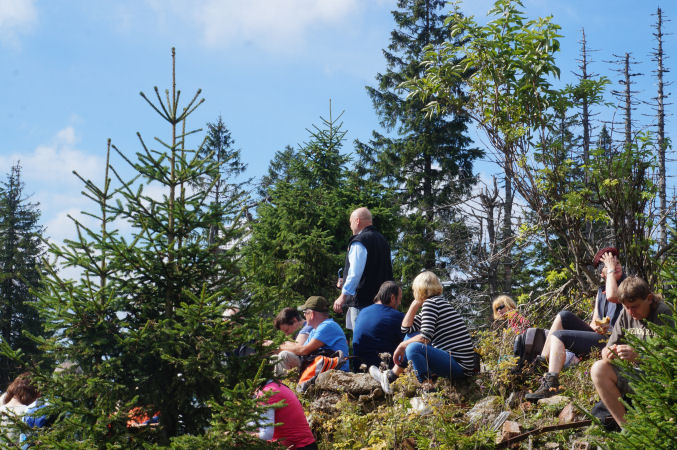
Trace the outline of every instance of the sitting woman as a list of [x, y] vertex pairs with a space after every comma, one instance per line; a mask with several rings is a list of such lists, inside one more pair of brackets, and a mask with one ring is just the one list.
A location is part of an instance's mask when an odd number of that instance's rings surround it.
[[14, 419], [18, 419], [22, 418], [28, 409], [39, 397], [39, 393], [36, 387], [32, 384], [30, 373], [24, 372], [15, 378], [0, 399], [0, 425], [2, 432], [6, 432], [8, 437], [18, 442], [19, 435], [12, 425]]
[[399, 344], [393, 355], [395, 369], [377, 374], [369, 372], [381, 383], [385, 390], [389, 392], [389, 387], [385, 386], [394, 380], [407, 366], [407, 362], [411, 360], [417, 379], [429, 387], [431, 377], [435, 375], [453, 379], [466, 377], [474, 372], [475, 354], [472, 341], [466, 326], [460, 316], [442, 295], [443, 288], [438, 278], [433, 272], [426, 271], [419, 274], [414, 280], [412, 286], [414, 298], [402, 322], [402, 332], [410, 336]]
[[269, 407], [266, 411], [258, 435], [260, 439], [281, 444], [290, 449], [316, 450], [318, 447], [308, 423], [302, 406], [295, 393], [281, 382], [268, 380], [262, 388], [255, 393], [259, 397], [263, 396], [265, 392], [271, 392], [271, 396], [266, 399], [266, 405], [273, 405], [283, 401], [284, 405], [278, 408]]
[[496, 297], [492, 303], [493, 318], [496, 322], [503, 321], [517, 334], [524, 332], [529, 326], [529, 321], [517, 311], [515, 302], [509, 295], [501, 295]]

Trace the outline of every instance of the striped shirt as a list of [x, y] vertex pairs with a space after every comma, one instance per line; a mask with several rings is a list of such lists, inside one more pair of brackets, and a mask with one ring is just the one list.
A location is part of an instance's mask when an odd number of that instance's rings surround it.
[[466, 326], [459, 314], [454, 310], [449, 302], [442, 295], [426, 299], [423, 303], [421, 309], [415, 317], [412, 327], [402, 327], [402, 333], [413, 333], [419, 331], [424, 338], [435, 348], [446, 351], [463, 367], [467, 374], [471, 374], [474, 368], [475, 356], [473, 344]]

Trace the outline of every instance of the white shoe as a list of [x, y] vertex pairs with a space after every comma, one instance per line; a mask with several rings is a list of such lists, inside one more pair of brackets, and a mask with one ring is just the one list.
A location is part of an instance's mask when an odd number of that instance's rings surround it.
[[380, 383], [384, 393], [387, 394], [392, 394], [392, 390], [386, 373], [380, 370], [375, 366], [373, 365], [369, 367], [369, 373], [376, 381]]

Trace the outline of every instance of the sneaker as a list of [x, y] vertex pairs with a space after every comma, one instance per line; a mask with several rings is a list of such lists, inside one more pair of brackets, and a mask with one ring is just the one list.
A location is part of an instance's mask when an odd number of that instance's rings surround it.
[[535, 401], [553, 396], [560, 392], [560, 387], [557, 373], [548, 372], [542, 378], [540, 387], [534, 392], [525, 395], [525, 399], [529, 401]]
[[369, 367], [369, 374], [378, 382], [379, 382], [385, 394], [392, 394], [392, 389], [389, 382], [387, 373], [381, 371], [375, 366], [373, 365]]

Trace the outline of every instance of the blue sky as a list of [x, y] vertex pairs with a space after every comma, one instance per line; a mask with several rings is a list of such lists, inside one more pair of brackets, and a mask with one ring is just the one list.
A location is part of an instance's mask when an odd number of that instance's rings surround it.
[[[374, 84], [374, 75], [385, 68], [381, 49], [387, 46], [393, 23], [390, 11], [395, 8], [396, 0], [119, 0], [114, 2], [83, 0], [0, 0], [0, 173], [3, 178], [13, 163], [21, 159], [26, 190], [40, 205], [48, 235], [59, 240], [72, 235], [72, 224], [64, 217], [90, 207], [80, 194], [81, 184], [70, 172], [74, 169], [92, 180], [102, 180], [107, 138], [128, 154], [138, 151], [137, 130], [149, 141], [155, 136], [167, 137], [167, 129], [139, 95], [139, 90], [151, 94], [154, 85], [163, 90], [170, 86], [170, 47], [177, 48], [177, 82], [186, 97], [201, 88], [206, 101], [194, 115], [189, 127], [198, 128], [222, 115], [249, 167], [248, 176], [262, 176], [276, 150], [305, 141], [308, 135], [306, 129], [328, 114], [330, 98], [335, 114], [344, 110], [344, 129], [349, 130], [344, 150], [351, 151], [353, 139], [367, 140], [379, 123], [363, 86]], [[562, 82], [570, 81], [579, 46], [580, 30], [584, 27], [594, 57], [593, 70], [617, 80], [604, 61], [629, 50], [640, 63], [635, 69], [646, 74], [637, 87], [639, 98], [650, 100], [655, 90], [649, 53], [654, 46], [651, 28], [658, 3], [629, 1], [525, 0], [526, 10], [531, 17], [554, 14], [554, 22], [563, 26], [559, 64], [562, 69]], [[462, 10], [482, 18], [492, 2], [476, 0], [463, 3]], [[661, 5], [668, 19], [677, 19], [677, 5], [672, 0]], [[675, 36], [666, 36], [667, 55], [675, 55]], [[488, 162], [478, 166], [485, 177], [497, 169]], [[668, 135], [675, 136], [674, 116], [669, 119]], [[674, 22], [666, 24], [666, 31], [675, 33]], [[648, 123], [650, 119], [636, 113], [640, 123]]]

